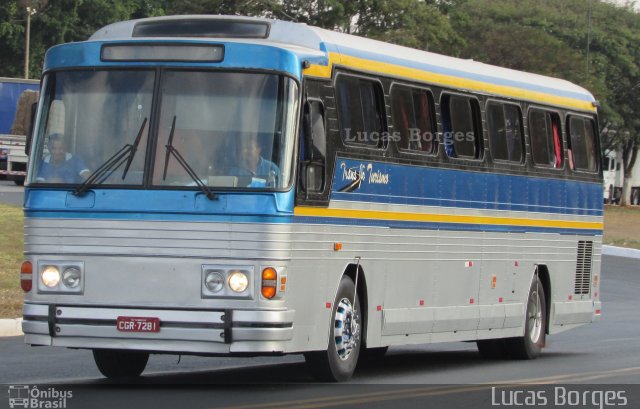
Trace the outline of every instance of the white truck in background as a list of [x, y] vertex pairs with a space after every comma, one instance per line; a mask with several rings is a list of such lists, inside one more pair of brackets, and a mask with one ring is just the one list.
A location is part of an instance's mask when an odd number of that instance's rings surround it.
[[621, 198], [623, 178], [621, 154], [616, 151], [609, 151], [608, 153], [604, 154], [602, 159], [603, 181], [603, 185], [604, 191], [603, 195], [605, 204], [619, 204]]
[[18, 185], [22, 185], [26, 176], [26, 173], [28, 158], [25, 152], [26, 140], [26, 136], [20, 135], [0, 134], [0, 160], [4, 161], [0, 171], [0, 175], [4, 176], [7, 179], [13, 180]]
[[31, 130], [31, 119], [33, 115], [33, 108], [38, 99], [39, 81], [0, 77], [0, 177], [12, 180], [19, 185], [23, 184], [26, 174], [28, 158], [25, 152], [27, 137]]
[[[622, 158], [622, 153], [618, 150], [612, 150], [605, 154], [602, 161], [603, 179], [603, 195], [605, 204], [620, 204], [623, 190], [624, 176], [624, 166]], [[633, 169], [631, 177], [629, 181], [630, 185], [629, 196], [627, 199], [627, 205], [640, 205], [640, 164], [636, 163]]]

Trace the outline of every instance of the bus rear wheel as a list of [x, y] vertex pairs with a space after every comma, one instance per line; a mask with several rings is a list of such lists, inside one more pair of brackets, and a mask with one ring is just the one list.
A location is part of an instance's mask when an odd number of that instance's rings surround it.
[[134, 378], [139, 376], [144, 370], [148, 362], [149, 354], [144, 352], [134, 351], [113, 350], [101, 349], [94, 349], [93, 354], [95, 362], [100, 372], [106, 377], [112, 379]]
[[515, 359], [520, 359], [527, 360], [534, 359], [540, 355], [545, 345], [546, 327], [547, 316], [546, 313], [546, 298], [542, 284], [536, 275], [533, 280], [530, 289], [526, 308], [525, 333], [523, 337], [512, 338], [506, 340], [506, 345], [509, 356]]
[[478, 340], [476, 343], [480, 354], [483, 358], [490, 359], [503, 359], [507, 358], [528, 360], [533, 359], [539, 356], [545, 344], [546, 324], [546, 299], [543, 287], [536, 275], [531, 285], [527, 302], [525, 329], [525, 333], [523, 337], [496, 339]]
[[361, 345], [361, 326], [360, 303], [355, 290], [355, 286], [351, 278], [345, 276], [341, 280], [333, 307], [329, 341], [327, 351], [316, 351], [305, 354], [305, 358], [310, 369], [318, 380], [333, 382], [345, 381], [351, 378], [355, 370], [358, 361]]

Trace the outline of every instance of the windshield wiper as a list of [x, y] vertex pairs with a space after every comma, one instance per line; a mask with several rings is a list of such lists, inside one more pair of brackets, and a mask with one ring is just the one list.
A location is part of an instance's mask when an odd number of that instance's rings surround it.
[[131, 147], [130, 153], [122, 176], [122, 180], [125, 179], [130, 167], [131, 163], [132, 163], [138, 148], [147, 120], [147, 118], [145, 117], [133, 145]]
[[121, 166], [126, 162], [126, 166], [121, 179], [124, 180], [137, 150], [144, 129], [148, 119], [145, 117], [133, 144], [127, 144], [124, 146], [109, 158], [88, 177], [73, 193], [75, 196], [81, 196], [92, 186], [101, 184], [107, 179]]
[[167, 170], [170, 157], [172, 154], [183, 168], [196, 184], [209, 200], [218, 200], [218, 196], [212, 192], [209, 188], [199, 177], [179, 152], [172, 144], [175, 130], [176, 116], [174, 115], [170, 132], [166, 148], [165, 159], [163, 173], [163, 181], [166, 180]]

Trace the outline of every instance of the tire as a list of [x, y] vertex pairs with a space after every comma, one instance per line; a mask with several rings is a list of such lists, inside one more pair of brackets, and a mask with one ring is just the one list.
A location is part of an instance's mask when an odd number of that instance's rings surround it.
[[94, 349], [93, 354], [95, 362], [100, 372], [106, 377], [112, 379], [134, 378], [139, 376], [144, 370], [148, 362], [149, 354], [144, 352], [100, 349]]
[[25, 179], [23, 178], [17, 178], [19, 179], [14, 179], [14, 184], [18, 186], [23, 186], [25, 182]]
[[529, 360], [534, 359], [539, 356], [545, 345], [546, 327], [547, 316], [546, 315], [546, 299], [543, 287], [536, 274], [532, 282], [527, 300], [527, 305], [525, 317], [525, 333], [523, 337], [513, 338], [505, 340], [507, 351], [510, 357], [516, 359]]
[[344, 276], [341, 280], [333, 306], [331, 318], [330, 335], [327, 350], [307, 353], [305, 357], [307, 364], [314, 375], [318, 380], [330, 382], [340, 382], [349, 380], [354, 373], [359, 357], [361, 345], [361, 338], [360, 334], [361, 328], [360, 302], [356, 294], [354, 303], [355, 286], [351, 278]]

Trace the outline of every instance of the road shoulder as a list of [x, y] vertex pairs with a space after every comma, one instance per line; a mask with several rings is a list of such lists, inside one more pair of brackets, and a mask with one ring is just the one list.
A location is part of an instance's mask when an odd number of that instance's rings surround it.
[[602, 255], [611, 256], [630, 258], [640, 259], [640, 250], [620, 247], [606, 245], [602, 245]]

